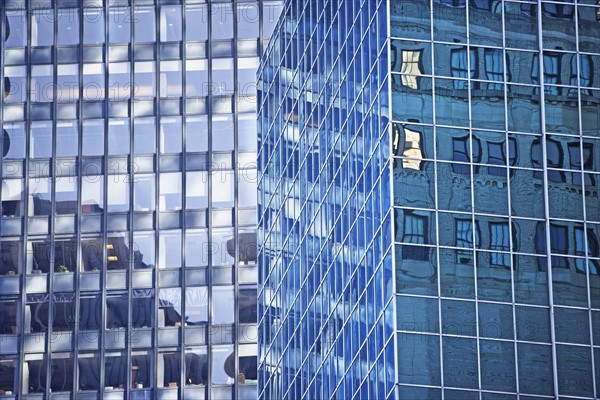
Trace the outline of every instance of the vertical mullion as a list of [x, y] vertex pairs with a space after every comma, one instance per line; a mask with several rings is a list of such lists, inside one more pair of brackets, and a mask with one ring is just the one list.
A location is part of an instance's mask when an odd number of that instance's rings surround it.
[[[160, 383], [158, 380], [157, 368], [159, 357], [159, 344], [158, 340], [159, 334], [158, 317], [160, 312], [159, 305], [159, 285], [158, 252], [159, 245], [157, 240], [159, 208], [157, 204], [159, 200], [159, 186], [158, 182], [159, 172], [160, 146], [160, 108], [160, 92], [161, 88], [160, 81], [160, 46], [161, 6], [155, 5], [155, 55], [156, 59], [155, 63], [156, 67], [155, 81], [156, 93], [155, 136], [154, 175], [155, 185], [154, 189], [155, 191], [154, 195], [155, 199], [153, 231], [154, 235], [154, 261], [155, 267], [154, 280], [153, 284], [155, 297], [154, 301], [155, 305], [154, 310], [154, 336], [154, 375], [153, 398], [158, 398], [158, 387]], [[163, 382], [164, 380], [164, 368], [163, 370]], [[133, 244], [133, 238], [131, 243]]]
[[187, 207], [186, 198], [187, 157], [186, 146], [187, 118], [186, 119], [187, 112], [186, 67], [186, 1], [183, 0], [181, 6], [181, 31], [182, 35], [181, 42], [181, 50], [182, 54], [181, 61], [182, 88], [181, 109], [181, 136], [182, 143], [181, 164], [181, 204], [182, 204], [180, 217], [181, 225], [180, 233], [182, 250], [180, 255], [181, 259], [180, 275], [181, 285], [181, 313], [182, 321], [180, 333], [181, 353], [181, 377], [180, 392], [181, 398], [185, 398], [186, 372], [186, 347], [185, 335], [187, 327], [186, 320], [186, 242], [186, 211]]
[[[208, 205], [206, 217], [208, 247], [211, 248], [213, 232], [212, 231], [212, 194], [214, 189], [212, 184], [215, 167], [211, 157], [212, 153], [212, 89], [206, 94], [206, 99], [208, 154], [209, 159], [207, 161], [208, 171], [207, 175], [208, 195]], [[206, 399], [212, 400], [212, 370], [213, 366], [212, 353], [212, 348], [213, 316], [212, 310], [213, 292], [212, 265], [213, 255], [211, 250], [208, 254], [208, 266], [206, 270], [208, 293], [208, 320], [207, 351], [207, 361], [208, 369], [207, 387], [208, 387]], [[207, 76], [208, 78], [207, 87], [212, 88], [212, 25], [213, 20], [215, 3], [209, 1], [207, 4], [207, 64], [206, 64], [208, 71]]]

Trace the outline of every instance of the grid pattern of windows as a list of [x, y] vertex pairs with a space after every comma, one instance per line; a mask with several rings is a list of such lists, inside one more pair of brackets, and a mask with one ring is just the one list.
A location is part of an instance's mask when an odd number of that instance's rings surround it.
[[[267, 399], [385, 398], [394, 388], [393, 298], [391, 221], [392, 215], [390, 183], [391, 161], [389, 110], [386, 1], [339, 1], [288, 1], [259, 69], [259, 255], [259, 397]], [[426, 232], [425, 219], [416, 214], [411, 226], [403, 231], [413, 244], [424, 243]], [[420, 72], [419, 52], [398, 54], [396, 59], [404, 64], [405, 71]], [[407, 154], [419, 156], [420, 133], [416, 129], [403, 145]], [[418, 87], [418, 80], [405, 80], [407, 87]], [[412, 257], [424, 258], [425, 254], [416, 247]], [[419, 169], [418, 161], [411, 165]]]
[[[403, 54], [421, 54], [418, 69], [392, 64], [392, 119], [400, 144], [409, 136], [404, 132], [421, 131], [420, 151], [395, 152], [393, 180], [396, 231], [395, 260], [398, 326], [397, 351], [397, 398], [460, 399], [574, 398], [589, 399], [600, 397], [600, 288], [598, 240], [600, 233], [600, 203], [598, 199], [600, 124], [598, 119], [600, 43], [599, 3], [588, 0], [569, 5], [557, 2], [402, 0], [390, 2], [391, 59], [403, 60]], [[428, 236], [424, 242], [430, 257], [414, 257], [414, 215], [427, 216]], [[420, 169], [411, 168], [413, 158], [419, 161]]]
[[[597, 77], [600, 72], [600, 5], [594, 0], [565, 4], [553, 1], [501, 0], [394, 0], [381, 7], [377, 1], [289, 1], [261, 65], [259, 76], [259, 391], [262, 398], [364, 398], [469, 399], [568, 398], [589, 399], [600, 398], [600, 204], [598, 194], [600, 147], [600, 87]], [[388, 187], [368, 181], [369, 150], [382, 138], [380, 164], [389, 166], [392, 202], [387, 210]], [[370, 102], [360, 99], [377, 92], [367, 89], [366, 81], [376, 81], [381, 94], [389, 90], [390, 105], [381, 97], [381, 119], [392, 123], [370, 125]], [[382, 204], [371, 223], [365, 223], [361, 209], [372, 195]], [[375, 281], [375, 312], [360, 313], [371, 283]], [[365, 277], [360, 263], [363, 248], [368, 261]], [[394, 239], [392, 251], [374, 244]], [[387, 257], [392, 254], [393, 274], [388, 281]], [[365, 46], [372, 34], [381, 46]], [[376, 333], [373, 350], [365, 333]], [[377, 271], [383, 259], [383, 286]], [[383, 315], [383, 338], [377, 333]]]
[[259, 57], [282, 8], [281, 1], [125, 0], [4, 0], [0, 6], [0, 80], [3, 96], [0, 109], [1, 148], [0, 293], [0, 397], [9, 399], [70, 398], [152, 399], [183, 398], [205, 399], [255, 398], [257, 389], [256, 136], [256, 73]]

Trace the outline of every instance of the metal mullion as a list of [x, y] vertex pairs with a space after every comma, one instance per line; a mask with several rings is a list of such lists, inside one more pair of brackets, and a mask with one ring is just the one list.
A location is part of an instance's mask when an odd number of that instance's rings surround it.
[[73, 375], [73, 392], [78, 392], [78, 355], [79, 331], [80, 301], [81, 295], [79, 281], [82, 267], [83, 269], [81, 240], [82, 200], [82, 184], [83, 178], [82, 173], [81, 162], [83, 151], [82, 137], [83, 93], [83, 22], [84, 8], [81, 6], [76, 8], [69, 8], [76, 11], [79, 24], [79, 37], [78, 52], [79, 56], [78, 65], [78, 73], [79, 85], [77, 105], [77, 124], [78, 146], [76, 165], [77, 166], [75, 179], [77, 179], [77, 192], [76, 241], [77, 267], [74, 274], [75, 276], [74, 290], [75, 294], [75, 304], [74, 319], [76, 322], [73, 337], [73, 357], [74, 362]]
[[[216, 4], [208, 1], [207, 6], [207, 65], [208, 87], [212, 88], [212, 32], [213, 8]], [[213, 234], [212, 229], [212, 193], [214, 189], [212, 184], [213, 180], [214, 164], [211, 159], [208, 159], [207, 184], [209, 189], [207, 215], [206, 214], [207, 235], [208, 245], [212, 244], [212, 238]], [[208, 331], [212, 332], [213, 321], [212, 308], [213, 287], [212, 282], [212, 262], [213, 256], [212, 251], [208, 253], [208, 265], [206, 273], [208, 292], [207, 310], [208, 320]], [[213, 366], [212, 353], [212, 335], [208, 333], [206, 342], [207, 354], [207, 367], [208, 372], [206, 400], [212, 400], [212, 370]], [[208, 154], [211, 158], [212, 152], [212, 89], [206, 93], [206, 106], [208, 137]]]
[[[583, 231], [585, 255], [587, 299], [587, 304], [589, 323], [591, 361], [592, 377], [592, 389], [594, 394], [598, 393], [598, 386], [600, 382], [597, 382], [595, 361], [593, 325], [591, 297], [589, 264], [591, 264], [589, 250], [589, 242], [588, 237], [586, 199], [585, 162], [583, 152], [582, 108], [581, 95], [581, 86], [579, 42], [578, 5], [578, 0], [575, 0], [575, 13], [574, 11], [576, 54], [573, 56], [577, 57], [577, 91], [578, 113], [580, 160], [581, 170], [579, 173], [581, 177], [583, 216]], [[593, 157], [592, 153], [589, 157]]]
[[240, 169], [238, 154], [238, 103], [242, 94], [239, 90], [237, 77], [238, 73], [237, 45], [238, 33], [238, 7], [240, 3], [232, 2], [233, 26], [233, 65], [234, 99], [232, 120], [234, 124], [234, 163], [233, 167], [234, 189], [234, 219], [233, 223], [234, 257], [233, 280], [234, 288], [234, 326], [232, 334], [234, 351], [234, 398], [238, 398], [239, 386], [238, 372], [239, 370], [239, 345], [238, 341], [239, 331], [239, 289], [238, 280], [239, 256], [239, 244], [238, 219], [239, 207], [238, 203], [239, 199], [239, 187]]
[[504, 101], [504, 126], [505, 148], [507, 171], [507, 208], [509, 239], [510, 261], [511, 285], [511, 292], [512, 328], [513, 330], [512, 339], [514, 355], [515, 381], [515, 385], [516, 393], [520, 393], [518, 357], [518, 346], [516, 334], [517, 330], [516, 311], [515, 286], [516, 255], [514, 253], [514, 244], [516, 239], [513, 235], [513, 219], [512, 212], [511, 183], [510, 178], [511, 174], [510, 153], [510, 146], [508, 120], [508, 94], [509, 92], [508, 87], [509, 65], [507, 61], [506, 42], [506, 19], [505, 7], [502, 5], [502, 51], [503, 79]]
[[134, 195], [133, 189], [135, 165], [134, 158], [134, 115], [136, 98], [134, 98], [135, 92], [135, 63], [133, 50], [135, 41], [135, 1], [132, 1], [130, 7], [130, 14], [132, 22], [130, 25], [130, 43], [128, 47], [128, 53], [130, 65], [129, 72], [130, 91], [129, 110], [129, 145], [130, 153], [129, 155], [127, 177], [129, 196], [129, 205], [128, 220], [129, 228], [127, 233], [129, 245], [128, 252], [129, 259], [126, 267], [128, 283], [127, 286], [127, 306], [128, 304], [127, 319], [128, 322], [125, 331], [126, 372], [125, 385], [125, 398], [131, 397], [131, 390], [134, 384], [132, 381], [132, 347], [131, 345], [133, 336], [132, 319], [133, 267], [131, 260], [133, 260], [133, 237], [134, 219], [132, 206]]
[[[23, 246], [21, 250], [22, 262], [20, 281], [21, 286], [20, 299], [21, 317], [19, 335], [24, 338], [25, 336], [25, 312], [27, 308], [26, 281], [26, 277], [27, 273], [26, 269], [28, 252], [28, 222], [29, 215], [28, 211], [29, 199], [29, 165], [30, 159], [29, 154], [31, 145], [29, 135], [31, 122], [29, 118], [24, 118], [25, 151], [23, 183], [23, 211], [21, 229], [22, 230]], [[24, 393], [23, 382], [25, 355], [24, 345], [20, 345], [18, 351], [18, 364], [16, 367], [18, 387], [18, 393]], [[29, 13], [29, 8], [25, 2], [24, 13], [25, 18], [26, 44], [25, 51], [27, 59], [31, 59], [31, 33]], [[31, 63], [25, 63], [26, 72], [25, 77], [26, 86], [30, 93]], [[6, 7], [0, 7], [0, 15], [2, 18], [3, 31], [6, 32]], [[31, 103], [30, 105], [29, 94], [25, 96], [25, 115], [30, 115]], [[4, 77], [5, 66], [4, 59], [4, 47], [3, 45], [0, 61], [2, 65], [2, 71], [0, 71], [0, 76]], [[0, 117], [4, 125], [4, 117], [3, 113], [4, 105], [4, 99], [0, 108]], [[0, 168], [0, 175], [4, 169]], [[4, 86], [4, 78], [1, 85]], [[3, 175], [0, 176], [3, 180]]]
[[53, 114], [51, 131], [52, 147], [51, 159], [49, 169], [50, 173], [48, 178], [50, 182], [51, 213], [48, 226], [50, 230], [50, 268], [47, 276], [48, 280], [48, 302], [49, 306], [48, 325], [48, 329], [46, 333], [46, 350], [47, 354], [46, 371], [46, 397], [49, 397], [52, 389], [50, 384], [52, 375], [52, 359], [51, 338], [54, 331], [53, 322], [51, 318], [55, 307], [53, 300], [54, 291], [53, 284], [56, 261], [55, 256], [55, 234], [54, 230], [56, 214], [56, 192], [55, 188], [57, 179], [56, 172], [57, 163], [56, 158], [56, 113], [57, 107], [56, 103], [57, 95], [57, 44], [58, 26], [57, 22], [58, 16], [58, 5], [54, 2], [52, 9], [54, 21], [53, 30], [53, 46], [51, 51], [53, 58], [53, 71], [52, 110]]
[[[434, 162], [434, 195], [435, 232], [436, 242], [435, 247], [436, 257], [437, 291], [439, 338], [438, 342], [439, 344], [440, 370], [439, 368], [440, 376], [441, 400], [445, 400], [444, 379], [444, 360], [442, 334], [443, 319], [442, 318], [441, 295], [441, 283], [439, 277], [441, 276], [440, 245], [439, 202], [438, 180], [439, 176], [438, 165], [437, 146], [433, 146]], [[437, 116], [435, 102], [437, 95], [435, 85], [436, 79], [434, 41], [434, 25], [433, 10], [434, 5], [433, 0], [431, 0], [429, 5], [432, 13], [430, 17], [430, 40], [431, 62], [433, 67], [432, 74], [432, 117], [433, 143], [437, 143]], [[396, 359], [396, 368], [398, 365], [398, 359]], [[392, 96], [390, 93], [390, 101]], [[396, 355], [398, 349], [396, 347]]]
[[186, 354], [185, 356], [186, 346], [185, 335], [187, 327], [185, 322], [186, 318], [186, 268], [186, 236], [187, 228], [186, 217], [187, 204], [186, 200], [187, 196], [187, 150], [186, 134], [187, 130], [187, 94], [186, 85], [187, 81], [185, 72], [187, 64], [186, 54], [186, 41], [187, 37], [186, 30], [186, 0], [183, 0], [181, 5], [182, 31], [181, 49], [182, 55], [181, 60], [182, 87], [181, 114], [181, 128], [182, 149], [181, 158], [181, 183], [182, 187], [181, 194], [181, 214], [180, 218], [181, 224], [180, 233], [182, 250], [180, 255], [181, 259], [180, 275], [181, 289], [181, 310], [182, 322], [180, 332], [181, 353], [180, 364], [182, 373], [180, 388], [181, 398], [185, 397], [186, 373]]
[[551, 248], [551, 233], [549, 196], [548, 185], [548, 170], [545, 107], [544, 55], [543, 44], [543, 37], [541, 3], [537, 3], [537, 28], [538, 46], [537, 50], [538, 64], [539, 88], [540, 98], [540, 115], [542, 154], [543, 180], [544, 186], [543, 192], [544, 196], [545, 230], [546, 251], [547, 261], [548, 295], [549, 297], [548, 302], [550, 318], [550, 333], [552, 358], [553, 388], [555, 397], [558, 397], [558, 373], [555, 331], [554, 303], [553, 292], [553, 278]]
[[104, 148], [102, 161], [103, 165], [103, 183], [104, 187], [103, 194], [104, 209], [102, 215], [102, 261], [103, 267], [101, 273], [101, 303], [102, 307], [101, 314], [100, 339], [99, 343], [100, 349], [98, 354], [100, 362], [100, 381], [99, 390], [100, 396], [102, 396], [105, 380], [105, 360], [106, 314], [106, 306], [107, 256], [108, 254], [106, 246], [107, 241], [108, 213], [108, 208], [109, 166], [108, 161], [109, 157], [108, 148], [109, 110], [109, 96], [110, 92], [109, 75], [108, 77], [110, 67], [109, 56], [109, 20], [111, 17], [110, 12], [109, 1], [105, 0], [103, 9], [104, 15], [105, 33], [103, 50], [105, 68], [104, 69], [103, 123], [104, 127], [103, 138], [103, 142]]
[[[155, 14], [155, 40], [154, 44], [155, 48], [155, 61], [156, 71], [155, 76], [156, 98], [155, 128], [154, 178], [155, 182], [154, 193], [155, 199], [153, 231], [154, 235], [154, 280], [153, 285], [155, 297], [154, 300], [154, 325], [153, 329], [154, 349], [153, 355], [154, 359], [154, 376], [152, 380], [154, 383], [152, 390], [153, 398], [158, 398], [158, 388], [159, 384], [157, 372], [157, 367], [159, 359], [159, 344], [158, 340], [159, 334], [158, 317], [160, 312], [159, 305], [159, 272], [157, 262], [158, 258], [157, 232], [159, 210], [156, 206], [159, 200], [159, 187], [158, 183], [160, 151], [160, 126], [161, 120], [160, 105], [161, 101], [160, 92], [161, 88], [160, 81], [161, 62], [160, 53], [160, 16], [161, 6], [154, 4]], [[164, 380], [164, 369], [163, 371], [163, 382]], [[132, 238], [133, 238], [133, 232], [131, 232]], [[133, 231], [133, 226], [130, 230]]]

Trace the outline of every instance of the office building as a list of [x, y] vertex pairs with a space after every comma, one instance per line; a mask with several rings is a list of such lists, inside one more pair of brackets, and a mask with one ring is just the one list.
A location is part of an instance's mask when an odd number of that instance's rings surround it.
[[259, 375], [259, 397], [266, 399], [318, 398], [429, 399], [591, 399], [600, 397], [600, 125], [600, 4], [594, 0], [573, 3], [481, 0], [361, 0], [288, 1], [259, 68]]
[[81, 0], [6, 0], [0, 5], [2, 101], [0, 112], [3, 134], [0, 242], [0, 399], [155, 399], [178, 398], [209, 399], [256, 398], [256, 386], [256, 72], [263, 44], [275, 24], [281, 5], [279, 1]]

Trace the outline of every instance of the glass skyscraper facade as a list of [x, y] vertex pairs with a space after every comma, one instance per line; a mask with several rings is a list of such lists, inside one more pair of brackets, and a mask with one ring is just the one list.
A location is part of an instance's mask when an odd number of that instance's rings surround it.
[[281, 1], [112, 0], [4, 0], [0, 6], [2, 101], [0, 116], [3, 134], [1, 175], [0, 264], [0, 399], [164, 399], [168, 398], [221, 399], [256, 398], [256, 303], [257, 289], [256, 232], [256, 72], [264, 41], [272, 30], [281, 8]]
[[288, 1], [259, 69], [259, 357], [259, 396], [266, 399], [299, 398], [485, 399], [600, 398], [600, 198], [600, 4], [594, 0], [571, 2], [472, 0], [322, 1]]

